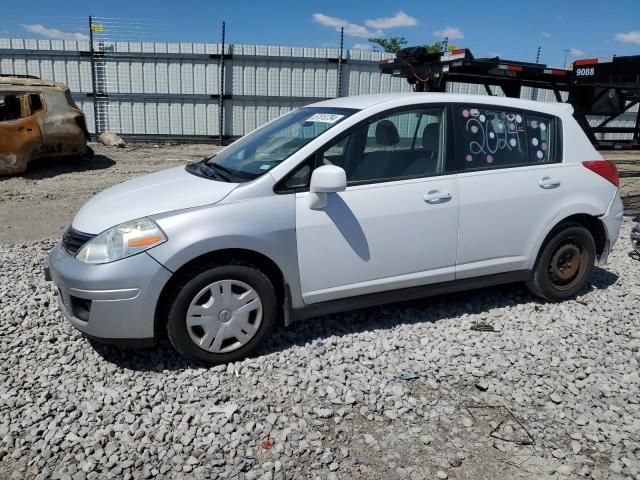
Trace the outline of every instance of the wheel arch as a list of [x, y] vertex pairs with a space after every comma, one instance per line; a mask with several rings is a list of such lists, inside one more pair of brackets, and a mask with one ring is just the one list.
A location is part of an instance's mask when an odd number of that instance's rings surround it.
[[182, 280], [199, 266], [205, 264], [222, 263], [226, 260], [241, 260], [251, 264], [264, 273], [272, 283], [276, 291], [278, 305], [282, 308], [278, 318], [284, 319], [285, 324], [289, 324], [288, 317], [290, 309], [289, 294], [284, 275], [281, 268], [270, 258], [264, 254], [252, 250], [241, 248], [228, 248], [202, 254], [190, 260], [177, 269], [166, 283], [161, 292], [156, 307], [154, 322], [155, 339], [166, 337], [166, 323], [169, 310], [174, 297], [175, 288]]
[[535, 254], [529, 267], [532, 268], [541, 252], [554, 234], [563, 224], [572, 223], [577, 223], [585, 227], [593, 236], [596, 248], [596, 254], [598, 258], [604, 253], [607, 242], [607, 235], [606, 228], [601, 219], [597, 216], [585, 213], [576, 213], [568, 215], [557, 221], [549, 228], [538, 244]]

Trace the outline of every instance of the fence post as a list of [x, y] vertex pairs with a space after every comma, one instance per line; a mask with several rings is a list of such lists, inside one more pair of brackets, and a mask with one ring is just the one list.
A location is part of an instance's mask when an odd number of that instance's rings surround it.
[[337, 74], [337, 97], [342, 97], [342, 64], [344, 44], [344, 27], [341, 27], [340, 38], [340, 45], [338, 61]]
[[99, 128], [98, 112], [97, 101], [97, 80], [95, 60], [93, 25], [92, 16], [89, 16], [89, 28], [90, 50], [90, 63], [92, 82], [92, 94], [94, 113], [94, 132], [96, 140], [99, 135], [100, 135]]
[[225, 91], [225, 78], [224, 71], [225, 63], [224, 65], [225, 53], [225, 23], [223, 20], [222, 25], [222, 38], [219, 69], [220, 69], [219, 94], [219, 141], [218, 143], [221, 147], [223, 143], [224, 131], [224, 101], [223, 99]]

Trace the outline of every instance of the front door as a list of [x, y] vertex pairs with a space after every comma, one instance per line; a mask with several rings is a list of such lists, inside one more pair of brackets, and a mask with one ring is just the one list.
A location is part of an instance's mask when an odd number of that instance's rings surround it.
[[446, 153], [442, 147], [444, 135], [442, 108], [402, 111], [380, 116], [344, 135], [314, 157], [315, 164], [337, 164], [346, 170], [348, 184], [346, 191], [328, 194], [327, 207], [312, 210], [307, 201], [307, 193], [296, 193], [296, 223], [298, 256], [303, 300], [308, 304], [348, 297], [451, 280], [454, 276], [458, 223], [458, 190], [455, 176], [443, 175]]

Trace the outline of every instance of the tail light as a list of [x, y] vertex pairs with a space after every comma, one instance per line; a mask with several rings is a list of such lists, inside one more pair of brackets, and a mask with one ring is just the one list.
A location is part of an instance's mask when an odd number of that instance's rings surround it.
[[595, 173], [599, 175], [607, 180], [617, 187], [619, 186], [619, 174], [617, 169], [615, 165], [612, 161], [604, 160], [600, 160], [596, 161], [586, 161], [582, 162], [583, 166]]

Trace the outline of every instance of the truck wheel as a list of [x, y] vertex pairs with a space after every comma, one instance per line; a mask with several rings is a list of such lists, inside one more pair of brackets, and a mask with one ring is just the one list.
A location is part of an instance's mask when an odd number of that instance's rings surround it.
[[557, 227], [551, 234], [538, 256], [531, 279], [527, 282], [527, 286], [531, 292], [540, 297], [549, 301], [561, 301], [575, 297], [585, 286], [594, 266], [596, 254], [595, 242], [591, 233], [583, 226], [577, 223], [567, 222]]
[[226, 264], [214, 265], [186, 276], [176, 289], [176, 294], [169, 311], [167, 326], [168, 337], [176, 350], [186, 358], [209, 364], [216, 364], [234, 361], [250, 355], [270, 334], [275, 324], [278, 309], [275, 289], [267, 276], [252, 265], [240, 262], [231, 262]]

